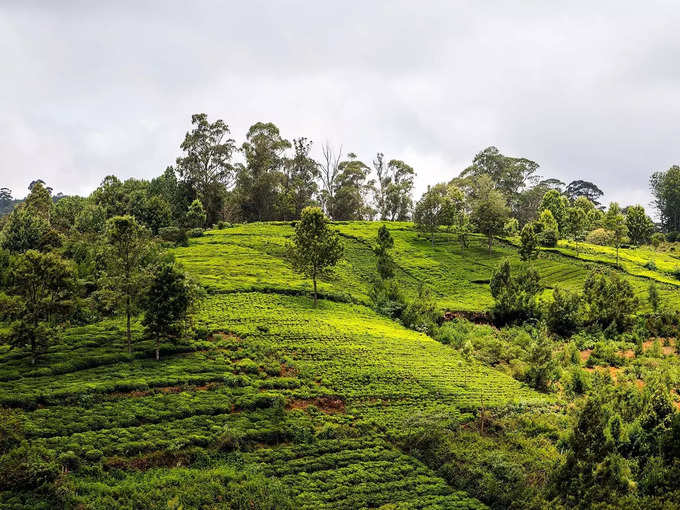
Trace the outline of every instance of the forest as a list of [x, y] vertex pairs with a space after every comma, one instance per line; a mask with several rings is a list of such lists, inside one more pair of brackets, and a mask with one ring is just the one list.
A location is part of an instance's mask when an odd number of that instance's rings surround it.
[[326, 142], [317, 149], [308, 137], [285, 139], [274, 123], [253, 123], [242, 143], [234, 140], [226, 122], [195, 113], [173, 163], [152, 180], [107, 176], [89, 196], [65, 195], [36, 176], [23, 199], [20, 191], [0, 188], [0, 509], [296, 509], [300, 508], [463, 509], [679, 509], [680, 503], [680, 165], [649, 172], [654, 211], [635, 203], [604, 203], [605, 192], [587, 179], [565, 182], [541, 174], [540, 164], [526, 157], [505, 155], [494, 145], [481, 150], [444, 182], [430, 182], [421, 197], [414, 197], [418, 168], [378, 151], [370, 160]]

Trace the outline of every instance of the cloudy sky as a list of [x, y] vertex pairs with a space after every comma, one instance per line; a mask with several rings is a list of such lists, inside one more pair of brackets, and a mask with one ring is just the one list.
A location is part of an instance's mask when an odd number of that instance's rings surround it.
[[174, 161], [193, 112], [206, 112], [211, 119], [223, 118], [240, 144], [249, 126], [256, 121], [273, 121], [287, 138], [306, 136], [320, 145], [325, 140], [355, 152], [368, 163], [377, 151], [413, 164], [418, 174], [418, 194], [430, 183], [455, 177], [481, 148], [495, 144], [503, 153], [531, 158], [541, 165], [540, 174], [568, 181], [579, 178], [595, 181], [612, 201], [649, 203], [648, 174], [680, 162], [680, 2], [666, 2], [426, 1], [233, 1], [80, 2], [0, 0], [0, 114], [0, 183], [23, 197], [30, 180], [41, 177], [58, 192], [87, 194], [108, 174], [153, 178]]

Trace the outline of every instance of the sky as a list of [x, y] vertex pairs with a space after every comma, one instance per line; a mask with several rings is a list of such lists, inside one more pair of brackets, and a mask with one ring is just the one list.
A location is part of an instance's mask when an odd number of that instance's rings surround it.
[[32, 179], [42, 178], [57, 192], [88, 195], [105, 176], [153, 178], [174, 162], [193, 113], [206, 112], [211, 120], [224, 119], [237, 143], [242, 143], [249, 126], [259, 121], [275, 123], [287, 139], [304, 136], [314, 141], [317, 157], [324, 141], [355, 153], [368, 164], [378, 151], [411, 164], [417, 172], [416, 198], [431, 184], [455, 177], [481, 149], [494, 144], [506, 155], [527, 157], [539, 163], [541, 176], [594, 181], [605, 193], [605, 199], [650, 206], [648, 175], [680, 162], [680, 3], [673, 1], [408, 1], [171, 1], [72, 2], [0, 0], [0, 184], [23, 198]]

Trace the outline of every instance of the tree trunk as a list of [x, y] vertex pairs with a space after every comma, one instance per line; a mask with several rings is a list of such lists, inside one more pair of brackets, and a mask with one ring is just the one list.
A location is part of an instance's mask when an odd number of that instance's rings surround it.
[[435, 239], [435, 233], [436, 232], [432, 231], [431, 238], [431, 243], [432, 247], [434, 247]]
[[317, 285], [316, 276], [313, 276], [313, 285], [314, 291], [313, 289], [314, 299], [314, 306], [316, 309], [317, 305]]
[[132, 351], [131, 342], [131, 305], [129, 293], [126, 299], [126, 308], [127, 330], [127, 336], [128, 352], [130, 355]]
[[489, 234], [488, 239], [488, 251], [489, 257], [492, 253], [492, 243], [493, 235], [491, 234]]
[[159, 356], [160, 342], [158, 338], [156, 340], [156, 348], [155, 352], [156, 356], [156, 360], [159, 361]]

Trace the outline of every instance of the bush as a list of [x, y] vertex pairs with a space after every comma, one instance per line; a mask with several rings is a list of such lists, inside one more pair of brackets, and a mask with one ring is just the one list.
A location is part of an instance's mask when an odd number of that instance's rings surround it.
[[583, 317], [581, 311], [581, 300], [579, 295], [575, 293], [555, 288], [552, 301], [548, 306], [546, 313], [546, 321], [551, 332], [564, 337], [568, 337], [574, 334], [583, 323]]
[[217, 229], [223, 230], [222, 229], [232, 228], [234, 226], [230, 223], [225, 221], [218, 221], [217, 225]]
[[541, 246], [546, 247], [556, 247], [559, 237], [558, 231], [552, 229], [548, 230], [544, 230], [538, 235]]
[[429, 290], [425, 287], [421, 286], [418, 292], [418, 296], [406, 306], [401, 316], [402, 323], [407, 327], [422, 332], [433, 335], [436, 328], [439, 317], [436, 310], [436, 303]]
[[667, 241], [670, 242], [677, 242], [680, 237], [680, 232], [674, 231], [667, 233], [666, 238]]
[[174, 226], [170, 226], [159, 229], [159, 235], [164, 241], [171, 242], [179, 246], [188, 246], [188, 239], [187, 232], [183, 229]]
[[531, 267], [523, 266], [518, 269], [515, 275], [511, 275], [511, 267], [509, 261], [505, 260], [494, 273], [490, 282], [491, 293], [495, 300], [495, 303], [491, 310], [491, 315], [495, 323], [499, 325], [521, 323], [529, 319], [540, 317], [537, 297], [541, 290], [538, 273]]
[[632, 325], [632, 318], [637, 309], [639, 304], [629, 281], [622, 278], [619, 274], [611, 272], [606, 273], [596, 270], [590, 273], [584, 284], [583, 296], [586, 309], [586, 321], [603, 329], [607, 333], [621, 333]]
[[399, 318], [406, 307], [405, 299], [397, 283], [392, 279], [386, 280], [378, 279], [369, 292], [369, 296], [373, 304], [373, 308], [379, 313], [394, 319]]
[[598, 228], [588, 233], [586, 237], [586, 242], [593, 244], [604, 246], [611, 245], [613, 240], [613, 236], [611, 232], [607, 230], [602, 228]]
[[192, 228], [187, 231], [186, 233], [189, 238], [194, 238], [201, 237], [203, 234], [203, 229], [199, 227], [195, 227], [197, 228]]
[[0, 490], [32, 490], [54, 481], [60, 473], [60, 468], [54, 457], [54, 452], [37, 446], [21, 446], [0, 458]]

